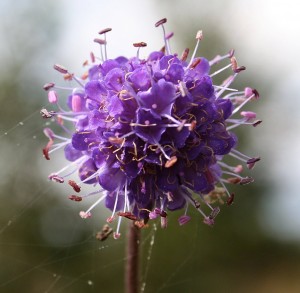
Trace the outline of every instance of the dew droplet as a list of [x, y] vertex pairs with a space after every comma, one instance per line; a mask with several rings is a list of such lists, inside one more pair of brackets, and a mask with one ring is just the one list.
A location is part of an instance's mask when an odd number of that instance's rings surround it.
[[87, 284], [91, 286], [92, 284], [93, 286], [93, 281], [90, 280], [89, 279], [87, 283], [89, 283]]
[[6, 133], [5, 131], [4, 135], [8, 135], [7, 131]]
[[19, 121], [19, 125], [22, 126], [25, 124], [21, 121], [20, 123]]
[[34, 139], [38, 138], [34, 135], [33, 138]]

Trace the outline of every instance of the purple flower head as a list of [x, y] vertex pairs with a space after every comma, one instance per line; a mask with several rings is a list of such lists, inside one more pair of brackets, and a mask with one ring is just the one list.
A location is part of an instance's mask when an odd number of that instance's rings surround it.
[[[133, 44], [137, 49], [137, 56], [130, 58], [120, 57], [108, 60], [106, 52], [106, 40], [94, 39], [100, 45], [101, 53], [99, 64], [95, 62], [95, 56], [91, 53], [91, 62], [89, 69], [82, 77], [78, 77], [60, 65], [53, 66], [65, 78], [74, 82], [74, 87], [67, 89], [66, 106], [60, 105], [59, 92], [63, 90], [51, 82], [43, 88], [50, 90], [49, 101], [57, 110], [41, 110], [42, 117], [55, 119], [57, 125], [65, 131], [65, 136], [58, 135], [47, 127], [44, 132], [50, 141], [43, 150], [45, 158], [49, 160], [53, 151], [63, 148], [68, 164], [49, 176], [52, 181], [64, 183], [65, 178], [77, 171], [79, 176], [80, 184], [70, 179], [68, 184], [79, 194], [84, 183], [94, 185], [96, 191], [85, 195], [70, 195], [70, 199], [79, 202], [91, 194], [98, 197], [93, 205], [84, 212], [80, 212], [81, 218], [88, 218], [92, 215], [91, 211], [102, 201], [112, 213], [107, 222], [119, 218], [114, 238], [120, 237], [119, 228], [122, 217], [133, 221], [141, 228], [150, 220], [160, 217], [163, 228], [167, 227], [167, 212], [183, 209], [184, 213], [179, 219], [179, 224], [183, 225], [191, 219], [187, 212], [190, 205], [198, 210], [206, 224], [213, 225], [220, 208], [215, 202], [223, 202], [222, 197], [226, 197], [226, 203], [232, 204], [234, 196], [227, 190], [227, 185], [232, 184], [244, 185], [252, 182], [253, 178], [240, 176], [244, 165], [251, 169], [260, 158], [247, 156], [236, 149], [238, 139], [232, 130], [243, 125], [258, 125], [261, 121], [257, 120], [254, 112], [241, 110], [249, 102], [255, 100], [259, 97], [257, 90], [249, 88], [239, 92], [230, 86], [236, 78], [246, 67], [238, 66], [232, 50], [223, 56], [218, 56], [211, 60], [201, 57], [196, 57], [198, 46], [203, 37], [202, 32], [198, 32], [196, 38], [196, 46], [190, 58], [188, 49], [180, 56], [171, 53], [168, 37], [164, 36], [165, 45], [162, 51], [153, 51], [145, 60], [139, 57], [141, 48], [147, 46], [144, 42]], [[213, 78], [230, 67], [232, 71], [221, 85], [214, 84]], [[224, 162], [227, 155], [237, 160], [237, 166], [232, 166]], [[219, 62], [230, 63], [217, 70], [211, 69]], [[156, 26], [163, 26], [165, 22], [158, 22]], [[110, 29], [100, 32], [105, 35]]]

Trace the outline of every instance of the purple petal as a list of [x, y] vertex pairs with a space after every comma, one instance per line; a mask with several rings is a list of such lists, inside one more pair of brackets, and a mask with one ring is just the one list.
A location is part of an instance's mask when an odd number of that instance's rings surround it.
[[175, 88], [173, 84], [162, 79], [160, 79], [157, 83], [153, 84], [152, 88], [151, 88], [146, 92], [139, 92], [138, 95], [139, 101], [144, 108], [150, 110], [159, 115], [171, 115], [172, 106], [175, 100]]

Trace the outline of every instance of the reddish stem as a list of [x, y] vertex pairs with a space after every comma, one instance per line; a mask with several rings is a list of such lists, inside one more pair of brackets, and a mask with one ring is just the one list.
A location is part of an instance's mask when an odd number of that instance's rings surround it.
[[140, 233], [140, 229], [132, 222], [129, 226], [128, 233], [128, 237], [126, 253], [125, 279], [126, 293], [138, 293], [139, 291], [139, 253]]

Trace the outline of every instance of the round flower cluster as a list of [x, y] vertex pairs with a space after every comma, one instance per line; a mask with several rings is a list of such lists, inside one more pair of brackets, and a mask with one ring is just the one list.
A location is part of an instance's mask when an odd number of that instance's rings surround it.
[[[233, 194], [229, 193], [225, 185], [229, 183], [237, 184], [246, 184], [252, 182], [252, 178], [239, 176], [243, 165], [230, 166], [223, 161], [224, 155], [230, 155], [251, 168], [260, 159], [249, 157], [236, 150], [237, 138], [230, 130], [244, 124], [258, 125], [261, 121], [256, 119], [255, 112], [239, 111], [246, 103], [259, 97], [257, 90], [247, 88], [242, 92], [229, 88], [232, 82], [245, 67], [237, 65], [233, 50], [223, 56], [218, 56], [210, 61], [202, 57], [195, 57], [199, 43], [203, 36], [200, 30], [196, 36], [197, 44], [188, 62], [189, 49], [184, 50], [182, 57], [171, 53], [169, 39], [174, 34], [164, 35], [165, 45], [162, 50], [152, 52], [147, 59], [140, 59], [139, 50], [147, 44], [143, 42], [134, 44], [137, 49], [137, 56], [132, 58], [120, 57], [108, 60], [106, 50], [106, 34], [112, 29], [106, 29], [99, 32], [103, 39], [94, 39], [101, 46], [101, 63], [96, 63], [96, 59], [91, 52], [92, 63], [87, 73], [79, 78], [60, 65], [54, 65], [55, 69], [64, 75], [65, 79], [75, 81], [79, 86], [70, 88], [63, 88], [51, 83], [45, 85], [50, 103], [57, 105], [58, 111], [41, 110], [42, 117], [53, 119], [66, 133], [66, 137], [58, 135], [48, 128], [43, 131], [49, 139], [47, 146], [43, 149], [44, 157], [49, 160], [52, 152], [63, 147], [66, 159], [71, 163], [49, 176], [51, 180], [61, 183], [71, 174], [78, 170], [81, 184], [69, 179], [68, 183], [77, 193], [69, 196], [70, 200], [79, 201], [92, 194], [100, 196], [86, 212], [80, 212], [81, 217], [86, 218], [91, 217], [91, 210], [103, 200], [112, 213], [107, 222], [112, 221], [119, 216], [118, 226], [114, 234], [115, 238], [119, 237], [119, 226], [123, 217], [133, 220], [141, 228], [150, 220], [160, 217], [162, 227], [167, 227], [167, 212], [185, 208], [184, 213], [179, 219], [180, 226], [191, 220], [187, 213], [189, 205], [194, 207], [204, 216], [204, 223], [212, 226], [220, 207], [212, 207], [212, 202], [225, 196], [229, 205], [233, 202]], [[220, 73], [231, 66], [232, 74], [219, 86], [213, 84], [212, 77]], [[58, 103], [57, 89], [70, 91], [67, 102], [68, 110], [64, 110]], [[100, 185], [101, 189], [86, 195], [79, 196], [82, 183]], [[223, 60], [229, 60], [229, 64], [213, 73], [210, 73], [211, 67]], [[162, 19], [155, 25], [164, 27], [166, 19]], [[231, 118], [239, 112], [242, 118]]]

